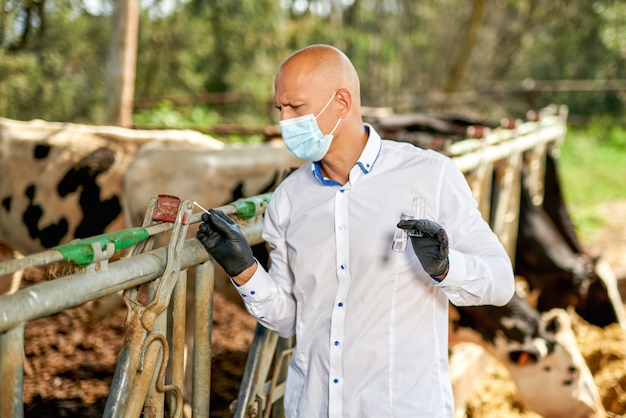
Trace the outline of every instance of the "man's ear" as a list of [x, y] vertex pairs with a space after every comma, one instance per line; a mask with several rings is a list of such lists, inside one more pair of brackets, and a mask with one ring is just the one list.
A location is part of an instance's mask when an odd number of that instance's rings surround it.
[[337, 91], [336, 95], [336, 99], [339, 104], [338, 112], [337, 116], [343, 118], [349, 113], [353, 103], [352, 100], [352, 96], [348, 89], [342, 88]]

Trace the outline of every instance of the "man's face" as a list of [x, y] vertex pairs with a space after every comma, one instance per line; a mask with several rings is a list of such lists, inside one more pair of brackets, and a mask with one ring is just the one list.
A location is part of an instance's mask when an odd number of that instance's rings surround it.
[[315, 103], [309, 92], [309, 86], [311, 85], [312, 77], [303, 71], [296, 71], [290, 67], [282, 68], [278, 74], [275, 81], [275, 90], [274, 101], [275, 107], [280, 111], [280, 120], [290, 119], [318, 111], [320, 110], [315, 108]]
[[[328, 90], [328, 86], [324, 83], [317, 81], [311, 72], [294, 66], [288, 66], [281, 69], [276, 77], [275, 84], [274, 104], [280, 113], [280, 120], [284, 120], [294, 118], [312, 113], [317, 116], [331, 97], [334, 92]], [[323, 133], [329, 132], [337, 122], [337, 118], [330, 109], [327, 109], [317, 120], [319, 126]]]

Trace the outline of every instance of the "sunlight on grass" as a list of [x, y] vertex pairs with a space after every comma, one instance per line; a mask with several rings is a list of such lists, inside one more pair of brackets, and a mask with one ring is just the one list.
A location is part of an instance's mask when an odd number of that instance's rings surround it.
[[583, 128], [570, 128], [565, 141], [561, 148], [561, 156], [559, 160], [559, 172], [568, 209], [577, 229], [583, 240], [603, 226], [605, 220], [600, 210], [600, 206], [603, 202], [626, 199], [626, 129], [616, 126], [599, 122], [594, 122]]

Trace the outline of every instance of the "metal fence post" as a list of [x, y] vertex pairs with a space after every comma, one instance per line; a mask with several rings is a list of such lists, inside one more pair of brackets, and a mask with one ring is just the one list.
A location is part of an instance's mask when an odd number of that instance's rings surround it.
[[212, 343], [211, 338], [214, 295], [215, 263], [211, 257], [209, 260], [196, 266], [195, 303], [193, 363], [192, 406], [194, 418], [208, 418], [210, 413], [210, 386]]
[[20, 324], [10, 330], [0, 333], [0, 380], [1, 384], [0, 391], [0, 417], [22, 418], [24, 414], [23, 407], [23, 389], [24, 367], [24, 324]]

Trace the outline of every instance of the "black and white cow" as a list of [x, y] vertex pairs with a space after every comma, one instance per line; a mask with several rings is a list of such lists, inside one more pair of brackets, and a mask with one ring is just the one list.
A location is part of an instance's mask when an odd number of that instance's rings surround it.
[[204, 149], [224, 149], [224, 144], [208, 136], [192, 131], [167, 130], [163, 131], [138, 131], [115, 127], [91, 126], [39, 121], [23, 122], [0, 118], [0, 241], [23, 254], [31, 254], [78, 239], [126, 228], [123, 210], [123, 178], [128, 165], [143, 146], [149, 143], [160, 143], [181, 146], [185, 144]]
[[592, 324], [603, 327], [616, 321], [626, 327], [623, 302], [619, 294], [616, 281], [599, 275], [597, 260], [587, 254], [580, 243], [565, 205], [557, 172], [555, 159], [548, 153], [546, 165], [544, 204], [537, 206], [532, 203], [526, 182], [525, 172], [522, 173], [522, 188], [520, 201], [519, 224], [515, 265], [515, 273], [527, 280], [530, 286], [530, 290], [538, 292], [537, 309], [542, 312], [554, 308], [566, 308], [572, 305], [581, 317]]
[[[564, 418], [575, 417], [586, 418], [607, 416], [591, 373], [577, 346], [569, 315], [565, 310], [555, 309], [541, 313], [516, 294], [508, 304], [502, 307], [486, 306], [452, 308], [451, 316], [450, 343], [452, 347], [461, 342], [470, 342], [478, 345], [499, 361], [509, 372], [512, 379], [525, 406], [547, 418]], [[455, 391], [471, 392], [471, 388], [455, 387]]]
[[206, 208], [217, 207], [238, 199], [272, 191], [290, 169], [299, 167], [305, 162], [297, 158], [281, 144], [277, 145], [268, 144], [254, 145], [229, 146], [219, 150], [204, 149], [188, 146], [175, 146], [155, 143], [143, 147], [129, 165], [125, 173], [123, 182], [124, 196], [124, 212], [128, 218], [127, 223], [131, 225], [140, 225], [151, 198], [159, 194], [169, 194], [196, 201]]

